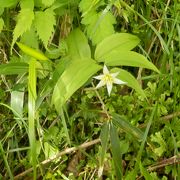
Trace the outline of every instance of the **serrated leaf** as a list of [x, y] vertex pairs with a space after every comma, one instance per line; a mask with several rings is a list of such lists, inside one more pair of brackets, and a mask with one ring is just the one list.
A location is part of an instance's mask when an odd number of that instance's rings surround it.
[[79, 7], [80, 11], [84, 14], [82, 16], [86, 15], [88, 13], [93, 10], [98, 8], [99, 6], [104, 4], [104, 2], [100, 0], [93, 1], [87, 0], [81, 0], [79, 4]]
[[82, 59], [86, 57], [86, 58], [90, 58], [91, 57], [91, 53], [87, 38], [85, 36], [83, 32], [79, 29], [76, 29], [72, 31], [70, 35], [69, 35], [67, 39], [68, 53], [71, 57], [72, 58], [82, 58]]
[[55, 15], [52, 9], [47, 9], [44, 11], [39, 11], [35, 13], [35, 22], [34, 20], [35, 27], [37, 31], [37, 33], [39, 37], [42, 41], [45, 47], [47, 48], [48, 42], [51, 36], [54, 31], [54, 25], [56, 24]]
[[44, 5], [49, 7], [50, 6], [56, 1], [54, 0], [42, 0], [42, 2]]
[[150, 69], [155, 71], [159, 73], [160, 73], [159, 71], [154, 64], [149, 61], [142, 55], [133, 51], [117, 51], [115, 50], [109, 53], [105, 56], [102, 57], [104, 58], [97, 61], [100, 62], [104, 62], [106, 65], [111, 66], [125, 66], [140, 67]]
[[131, 50], [135, 47], [137, 46], [140, 41], [140, 39], [136, 36], [126, 33], [115, 33], [117, 34], [113, 34], [107, 37], [98, 44], [95, 51], [95, 58], [96, 60], [100, 60], [104, 58], [102, 57], [107, 55], [114, 50], [119, 51], [127, 51]]
[[16, 4], [17, 2], [17, 0], [0, 0], [0, 7], [1, 7], [5, 8], [10, 7]]
[[59, 111], [60, 109], [64, 104], [71, 96], [74, 92], [78, 89], [94, 74], [99, 70], [102, 68], [102, 67], [96, 64], [93, 60], [88, 58], [88, 59], [81, 60], [77, 60], [71, 61], [71, 63], [67, 66], [65, 70], [59, 79], [54, 89], [52, 97], [52, 102], [55, 106], [56, 110]]
[[17, 39], [22, 35], [23, 35], [23, 33], [30, 29], [32, 22], [34, 18], [34, 12], [30, 9], [22, 9], [18, 15], [17, 22], [17, 23], [14, 30], [13, 35], [13, 39], [12, 43], [11, 48], [13, 47]]
[[4, 23], [4, 22], [2, 18], [0, 18], [0, 34], [3, 29]]
[[28, 70], [28, 65], [27, 63], [17, 62], [19, 63], [14, 63], [4, 64], [0, 65], [0, 75], [10, 75], [17, 74], [26, 73]]
[[20, 3], [21, 9], [28, 9], [33, 10], [34, 8], [34, 0], [21, 0]]
[[116, 21], [114, 16], [109, 12], [106, 12], [105, 14], [101, 12], [99, 13], [94, 12], [96, 11], [92, 11], [85, 16], [82, 21], [82, 24], [85, 24], [87, 28], [87, 34], [88, 36], [92, 41], [95, 46], [97, 44], [107, 37], [113, 34], [114, 33], [114, 29], [113, 24], [115, 24]]
[[146, 97], [146, 96], [143, 90], [139, 84], [136, 78], [127, 71], [119, 68], [115, 68], [111, 69], [111, 72], [119, 72], [118, 76], [116, 77], [119, 79], [127, 83], [126, 85], [136, 90], [136, 92], [140, 94], [142, 97]]

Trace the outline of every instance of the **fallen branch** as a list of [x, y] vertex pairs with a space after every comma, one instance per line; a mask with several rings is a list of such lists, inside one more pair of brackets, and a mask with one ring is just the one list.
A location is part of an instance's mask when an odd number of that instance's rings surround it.
[[[69, 154], [80, 149], [84, 149], [88, 147], [96, 144], [100, 142], [100, 139], [97, 139], [93, 140], [89, 142], [84, 143], [77, 147], [68, 148], [63, 151], [60, 152], [48, 159], [43, 161], [36, 166], [36, 168], [37, 168], [42, 165], [45, 165], [64, 155], [67, 154]], [[22, 178], [24, 176], [33, 171], [33, 168], [30, 168], [21, 173], [15, 176], [14, 179]]]

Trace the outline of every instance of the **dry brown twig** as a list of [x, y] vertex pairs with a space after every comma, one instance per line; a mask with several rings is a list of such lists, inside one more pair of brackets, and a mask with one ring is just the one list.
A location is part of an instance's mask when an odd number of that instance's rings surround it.
[[[80, 149], [84, 149], [91, 146], [96, 144], [99, 143], [100, 143], [100, 139], [96, 139], [88, 142], [86, 142], [77, 147], [68, 148], [63, 151], [60, 152], [48, 159], [43, 161], [37, 165], [37, 168], [42, 165], [45, 165], [66, 154], [69, 154]], [[14, 179], [18, 179], [21, 178], [29, 173], [31, 173], [33, 170], [33, 168], [30, 168], [21, 173], [15, 176]]]

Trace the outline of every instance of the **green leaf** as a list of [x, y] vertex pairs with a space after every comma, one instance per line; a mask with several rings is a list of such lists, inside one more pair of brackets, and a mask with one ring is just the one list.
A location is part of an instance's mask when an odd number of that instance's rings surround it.
[[142, 55], [138, 53], [131, 51], [115, 51], [117, 50], [110, 52], [109, 54], [103, 57], [104, 58], [97, 61], [100, 62], [104, 62], [106, 65], [111, 66], [127, 66], [140, 67], [150, 69], [155, 71], [159, 73], [160, 73], [158, 69], [157, 69], [155, 65], [154, 65], [149, 61]]
[[115, 113], [112, 113], [113, 123], [114, 123], [122, 129], [127, 133], [130, 133], [131, 134], [140, 140], [143, 140], [143, 135], [144, 135], [142, 131], [138, 128], [134, 126], [129, 122], [125, 120], [119, 115]]
[[34, 8], [34, 0], [21, 0], [20, 3], [21, 9], [28, 9], [33, 10]]
[[13, 47], [16, 41], [19, 37], [23, 35], [23, 33], [30, 29], [32, 22], [34, 18], [34, 14], [33, 10], [29, 9], [21, 9], [20, 13], [18, 15], [17, 19], [17, 23], [13, 32], [13, 40], [11, 45], [11, 49]]
[[91, 57], [91, 53], [87, 38], [85, 36], [83, 32], [79, 29], [76, 29], [72, 31], [70, 35], [69, 35], [67, 39], [68, 53], [70, 54], [71, 58], [82, 58], [82, 59], [86, 57], [86, 58], [90, 58]]
[[105, 156], [107, 149], [109, 138], [109, 132], [110, 128], [109, 127], [109, 123], [106, 122], [103, 126], [101, 132], [100, 137], [102, 146], [102, 150], [100, 156], [100, 165], [98, 173], [98, 177], [101, 177], [102, 175], [103, 168]]
[[145, 180], [153, 180], [153, 178], [149, 173], [146, 168], [145, 169], [140, 161], [139, 164], [140, 170], [142, 175], [144, 176]]
[[45, 55], [40, 52], [39, 52], [36, 50], [25, 45], [21, 43], [16, 42], [18, 43], [17, 44], [22, 51], [26, 54], [30, 56], [36, 58], [34, 59], [45, 61], [49, 59], [45, 56]]
[[24, 97], [24, 92], [22, 88], [22, 91], [17, 91], [15, 90], [11, 92], [11, 108], [15, 110], [19, 115], [19, 116], [23, 117], [23, 111]]
[[52, 5], [55, 1], [56, 0], [42, 0], [42, 3], [46, 6], [48, 7]]
[[88, 36], [92, 41], [94, 45], [98, 44], [101, 41], [107, 37], [113, 34], [114, 33], [114, 29], [113, 24], [115, 24], [115, 17], [109, 11], [104, 13], [104, 12], [97, 13], [94, 11], [92, 11], [85, 16], [82, 21], [82, 24], [85, 24], [87, 28], [87, 34]]
[[155, 142], [160, 145], [158, 146], [160, 147], [154, 148], [153, 149], [154, 153], [160, 157], [160, 155], [161, 157], [163, 153], [166, 152], [167, 149], [166, 144], [166, 143], [163, 138], [161, 134], [161, 132], [156, 132], [155, 135], [151, 135], [151, 141]]
[[33, 58], [32, 57], [29, 63], [29, 67], [28, 84], [28, 127], [30, 147], [30, 156], [32, 160], [33, 170], [34, 179], [36, 179], [36, 144], [35, 126], [35, 117], [36, 107], [35, 107], [37, 95], [36, 92], [36, 84], [37, 79], [36, 74], [36, 60]]
[[47, 48], [48, 42], [51, 36], [54, 31], [54, 26], [56, 23], [55, 15], [52, 9], [49, 8], [44, 11], [39, 11], [35, 13], [35, 22], [34, 20], [35, 27], [37, 31], [37, 33], [39, 37], [42, 41], [45, 47]]
[[112, 156], [113, 160], [116, 173], [117, 179], [120, 179], [118, 180], [122, 179], [123, 174], [122, 173], [122, 157], [120, 145], [119, 137], [116, 129], [112, 122], [110, 124], [110, 138], [112, 150]]
[[83, 61], [78, 59], [73, 61], [67, 66], [65, 70], [59, 79], [54, 89], [54, 91], [52, 97], [52, 102], [55, 106], [56, 110], [59, 111], [60, 109], [64, 104], [71, 96], [74, 92], [78, 89], [94, 74], [99, 70], [102, 68], [102, 67], [98, 65], [91, 59], [84, 59]]
[[17, 0], [0, 0], [0, 7], [5, 8], [11, 7], [12, 6], [16, 4], [17, 2]]
[[136, 90], [136, 92], [140, 94], [142, 97], [146, 97], [146, 96], [143, 90], [139, 84], [136, 78], [127, 71], [119, 68], [115, 68], [111, 69], [111, 72], [119, 72], [119, 73], [117, 77], [117, 78], [127, 83], [126, 85]]
[[28, 70], [28, 64], [26, 63], [19, 62], [17, 63], [12, 63], [4, 64], [0, 65], [0, 75], [10, 75], [17, 74], [26, 73]]
[[2, 18], [0, 18], [0, 34], [3, 29], [4, 23], [4, 22]]
[[26, 31], [22, 36], [20, 42], [27, 45], [28, 46], [32, 48], [38, 49], [39, 45], [38, 38], [34, 29], [34, 28], [31, 27], [30, 30]]
[[137, 46], [140, 41], [140, 39], [136, 36], [126, 33], [115, 33], [117, 34], [113, 34], [107, 37], [97, 45], [95, 52], [95, 58], [97, 61], [101, 61], [103, 58], [103, 57], [107, 55], [114, 50], [119, 51], [127, 51], [131, 50], [135, 47]]

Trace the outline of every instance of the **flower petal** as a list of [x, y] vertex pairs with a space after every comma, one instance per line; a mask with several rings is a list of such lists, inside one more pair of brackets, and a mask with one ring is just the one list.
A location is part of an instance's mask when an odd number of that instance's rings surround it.
[[109, 97], [112, 90], [112, 83], [106, 83], [108, 93]]
[[104, 65], [103, 70], [103, 74], [109, 74], [109, 70], [108, 70], [106, 65]]
[[99, 75], [97, 76], [92, 77], [99, 80], [103, 79], [104, 75]]
[[96, 89], [101, 87], [105, 85], [106, 85], [105, 81], [102, 80], [97, 84]]
[[128, 83], [120, 80], [121, 79], [114, 78], [113, 81], [114, 79], [113, 83], [116, 84], [126, 84]]

